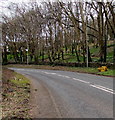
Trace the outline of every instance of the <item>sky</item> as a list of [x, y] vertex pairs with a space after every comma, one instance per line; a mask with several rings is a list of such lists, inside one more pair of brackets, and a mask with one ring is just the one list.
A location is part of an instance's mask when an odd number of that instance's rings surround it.
[[[9, 3], [18, 3], [16, 4], [26, 3], [26, 4], [30, 2], [35, 2], [35, 1], [39, 4], [43, 2], [47, 2], [48, 0], [0, 0], [0, 15], [5, 13], [7, 16], [9, 14], [8, 11], [7, 7], [11, 4]], [[51, 1], [57, 1], [55, 0], [49, 0]], [[66, 1], [67, 0], [65, 0], [65, 1]]]
[[[39, 4], [43, 2], [47, 2], [48, 0], [0, 0], [0, 15], [3, 13], [8, 14], [8, 10], [6, 9], [10, 4], [11, 2], [14, 3], [20, 4], [23, 3], [35, 2], [35, 1]], [[65, 2], [70, 1], [74, 1], [78, 2], [78, 1], [82, 2], [83, 1], [90, 1], [90, 2], [93, 0], [60, 0], [63, 1], [67, 1]], [[55, 1], [56, 3], [56, 0], [49, 0], [50, 1]], [[109, 1], [107, 0], [103, 0], [104, 2]], [[101, 2], [102, 0], [97, 0]], [[115, 0], [113, 0], [114, 2]], [[111, 0], [110, 0], [110, 1], [111, 1]]]
[[[35, 0], [0, 0], [0, 15], [1, 17], [3, 13], [4, 14], [9, 15], [9, 10], [7, 8], [11, 3], [15, 3], [19, 4], [26, 3], [26, 4], [30, 2], [34, 2]], [[43, 0], [36, 0], [39, 4], [40, 3], [44, 1]], [[1, 19], [1, 18], [0, 17], [0, 19]]]

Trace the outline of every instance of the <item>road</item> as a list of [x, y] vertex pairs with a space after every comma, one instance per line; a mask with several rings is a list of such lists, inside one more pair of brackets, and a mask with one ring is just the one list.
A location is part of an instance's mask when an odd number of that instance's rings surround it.
[[113, 78], [88, 74], [72, 72], [65, 71], [51, 70], [30, 69], [14, 68], [9, 68], [18, 72], [31, 78], [32, 83], [35, 90], [33, 96], [35, 108], [34, 106], [34, 115], [35, 117], [46, 118], [52, 118], [50, 117], [57, 118], [113, 118], [113, 93], [114, 95], [113, 86]]

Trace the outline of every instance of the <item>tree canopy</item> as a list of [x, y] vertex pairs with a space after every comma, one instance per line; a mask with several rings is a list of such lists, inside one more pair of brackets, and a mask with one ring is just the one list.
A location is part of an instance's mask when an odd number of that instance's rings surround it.
[[[96, 57], [98, 61], [103, 62], [107, 62], [107, 58], [108, 46], [115, 38], [115, 21], [114, 6], [114, 2], [95, 2], [97, 1], [89, 2], [66, 2], [66, 3], [58, 1], [59, 2], [44, 2], [40, 5], [35, 2], [30, 5], [26, 5], [18, 6], [17, 4], [13, 4], [10, 6], [8, 8], [11, 14], [10, 16], [3, 15], [2, 27], [3, 53], [3, 62], [8, 62], [8, 54], [12, 54], [15, 62], [25, 63], [29, 59], [28, 63], [33, 61], [37, 63], [44, 60], [52, 62], [58, 61], [62, 61], [64, 62], [67, 56], [65, 55], [69, 54], [70, 56], [74, 54], [76, 57], [76, 62], [92, 62], [94, 57], [91, 52], [91, 48], [95, 48], [100, 49]], [[114, 43], [113, 44], [114, 47]]]

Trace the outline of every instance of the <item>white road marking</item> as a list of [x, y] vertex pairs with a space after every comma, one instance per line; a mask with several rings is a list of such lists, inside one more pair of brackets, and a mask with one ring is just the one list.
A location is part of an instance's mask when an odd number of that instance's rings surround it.
[[[44, 72], [46, 74], [50, 74], [55, 75], [56, 73]], [[42, 70], [42, 72], [43, 72], [43, 71]]]
[[107, 92], [112, 93], [110, 94], [115, 94], [114, 92], [108, 90], [98, 86], [99, 85], [89, 85], [91, 86], [104, 91]]
[[47, 74], [49, 74], [51, 73], [45, 72], [43, 73]]
[[50, 73], [54, 75], [57, 73]]
[[65, 77], [63, 75], [57, 74], [57, 76]]
[[[79, 79], [75, 78], [71, 78], [76, 81], [78, 81], [84, 83], [89, 84], [89, 86], [96, 88], [109, 93], [114, 94], [115, 94], [113, 90], [113, 89], [108, 88], [100, 85], [94, 84], [90, 84], [92, 83]], [[43, 71], [31, 70], [26, 70], [26, 71], [31, 71], [42, 72], [46, 74], [56, 75], [61, 77], [70, 78], [72, 77], [70, 77], [68, 76], [55, 73], [47, 72]], [[25, 70], [26, 69], [15, 69], [18, 70], [25, 71]]]
[[113, 92], [113, 89], [108, 88], [100, 85], [95, 85], [104, 89], [106, 89]]
[[24, 71], [24, 69], [13, 69], [15, 70]]
[[71, 78], [68, 76], [63, 76], [66, 78]]
[[90, 84], [90, 82], [85, 81], [75, 78], [72, 79], [78, 81], [88, 84]]

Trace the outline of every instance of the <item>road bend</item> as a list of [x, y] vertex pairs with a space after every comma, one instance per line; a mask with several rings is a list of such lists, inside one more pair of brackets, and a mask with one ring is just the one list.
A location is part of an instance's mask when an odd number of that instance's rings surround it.
[[39, 118], [37, 117], [44, 118], [113, 118], [113, 95], [115, 94], [113, 90], [113, 78], [109, 77], [100, 76], [88, 74], [74, 72], [51, 70], [33, 69], [19, 68], [9, 68], [16, 71], [17, 72], [29, 77], [31, 81], [34, 91], [32, 97], [33, 102], [34, 100], [34, 105], [33, 116]]

